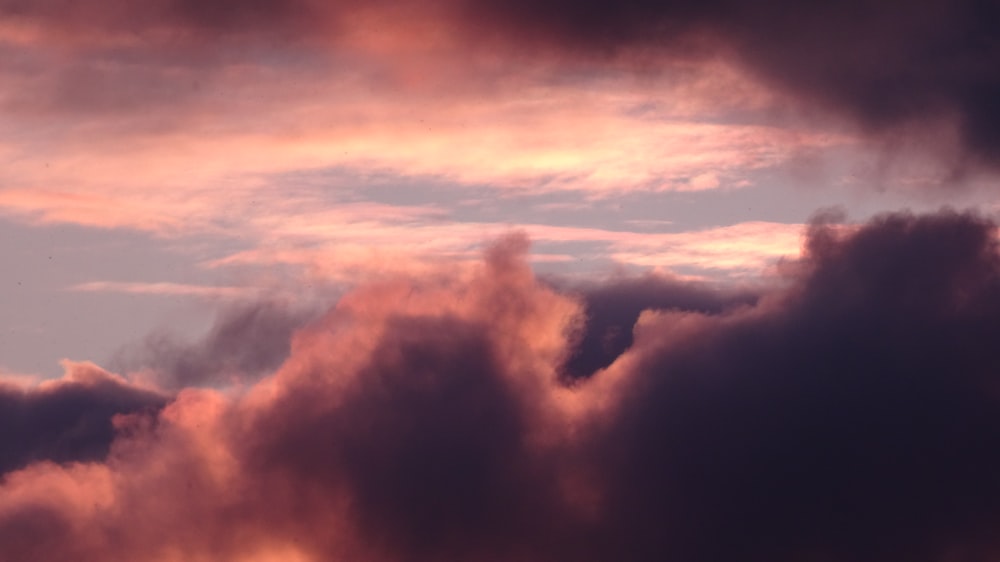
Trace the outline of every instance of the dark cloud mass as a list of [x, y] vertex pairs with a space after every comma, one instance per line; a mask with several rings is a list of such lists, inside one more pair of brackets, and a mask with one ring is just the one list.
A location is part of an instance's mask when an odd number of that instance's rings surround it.
[[1000, 6], [993, 0], [922, 0], [917, 2], [852, 0], [833, 3], [809, 3], [780, 0], [753, 2], [740, 0], [676, 1], [588, 1], [544, 0], [537, 2], [495, 2], [471, 3], [485, 19], [505, 21], [511, 31], [566, 53], [613, 54], [634, 48], [661, 47], [685, 56], [724, 55], [741, 62], [769, 84], [795, 96], [807, 104], [849, 116], [873, 133], [888, 133], [908, 125], [938, 125], [942, 120], [955, 124], [960, 141], [974, 160], [996, 164], [1000, 149], [1000, 114], [994, 101], [1000, 94]]
[[[1000, 522], [1000, 266], [995, 224], [977, 216], [946, 211], [929, 216], [885, 215], [855, 230], [818, 221], [809, 229], [804, 259], [783, 269], [783, 279], [761, 295], [731, 295], [664, 279], [627, 280], [571, 298], [534, 279], [517, 238], [499, 244], [472, 278], [372, 285], [352, 293], [294, 337], [289, 357], [276, 373], [240, 394], [185, 388], [161, 413], [127, 418], [106, 462], [58, 466], [40, 462], [8, 475], [0, 486], [0, 558], [15, 560], [337, 560], [720, 561], [937, 562], [990, 559], [998, 553]], [[580, 321], [587, 315], [598, 325], [625, 325], [644, 302], [660, 309], [639, 314], [633, 340], [606, 368], [568, 385], [560, 379], [579, 344], [592, 345]], [[623, 308], [620, 316], [599, 310], [616, 302]]]
[[136, 387], [89, 364], [71, 364], [64, 379], [47, 383], [36, 389], [0, 384], [0, 475], [40, 461], [50, 461], [61, 463], [102, 460], [107, 454], [115, 434], [112, 419], [115, 415], [143, 412], [155, 412], [167, 402], [167, 397], [157, 392]]
[[648, 274], [642, 277], [620, 278], [576, 288], [583, 301], [587, 318], [583, 335], [565, 366], [566, 374], [571, 378], [587, 377], [609, 365], [634, 343], [632, 328], [644, 310], [676, 310], [716, 314], [735, 307], [754, 304], [760, 296], [749, 290], [719, 290], [711, 286], [655, 274]]
[[[888, 216], [841, 240], [830, 226], [817, 226], [810, 234], [809, 251], [798, 285], [750, 310], [717, 318], [664, 313], [639, 328], [632, 370], [637, 376], [620, 405], [620, 417], [607, 434], [607, 446], [622, 453], [609, 467], [614, 485], [609, 512], [641, 559], [653, 559], [667, 550], [686, 560], [907, 560], [986, 559], [993, 553], [1000, 514], [1000, 406], [996, 392], [1000, 356], [994, 342], [1000, 328], [1000, 272], [993, 224], [971, 217], [946, 213], [932, 217]], [[663, 518], [663, 527], [643, 527], [650, 513]]]

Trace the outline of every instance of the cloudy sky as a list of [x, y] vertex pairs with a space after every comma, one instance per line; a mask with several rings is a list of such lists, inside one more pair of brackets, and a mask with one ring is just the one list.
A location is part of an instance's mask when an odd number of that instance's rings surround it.
[[982, 560], [998, 552], [1000, 523], [1000, 351], [1000, 269], [996, 233], [1000, 150], [1000, 6], [991, 0], [846, 1], [820, 6], [785, 0], [429, 0], [148, 0], [0, 0], [0, 424], [0, 558], [42, 560], [405, 561], [440, 560], [919, 561]]

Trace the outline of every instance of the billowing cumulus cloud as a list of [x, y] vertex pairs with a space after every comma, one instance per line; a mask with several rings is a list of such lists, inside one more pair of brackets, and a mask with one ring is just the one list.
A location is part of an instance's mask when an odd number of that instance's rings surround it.
[[[249, 389], [183, 389], [161, 412], [116, 416], [117, 436], [106, 459], [60, 465], [42, 460], [6, 475], [0, 486], [0, 558], [16, 560], [484, 560], [879, 561], [980, 560], [996, 553], [1000, 508], [1000, 397], [997, 393], [1000, 268], [995, 224], [974, 215], [945, 212], [927, 216], [885, 215], [855, 230], [817, 221], [808, 229], [803, 260], [782, 266], [782, 278], [766, 291], [744, 295], [662, 278], [627, 280], [578, 292], [561, 292], [535, 278], [526, 262], [526, 240], [515, 236], [496, 243], [476, 271], [372, 283], [351, 293], [292, 337], [289, 356], [275, 372]], [[595, 373], [566, 384], [567, 365], [608, 326], [635, 331], [630, 344], [617, 343], [613, 354], [588, 360]]]
[[[807, 257], [794, 285], [752, 307], [721, 316], [666, 312], [644, 315], [636, 329], [636, 342], [625, 359], [611, 368], [628, 379], [605, 445], [622, 454], [609, 463], [609, 516], [625, 529], [640, 530], [618, 546], [637, 550], [645, 560], [669, 550], [681, 559], [710, 560], [737, 557], [754, 560], [934, 560], [985, 556], [997, 546], [990, 540], [1000, 514], [997, 441], [1000, 418], [995, 392], [997, 355], [991, 341], [997, 329], [1000, 282], [994, 225], [974, 218], [946, 213], [931, 217], [886, 216], [849, 237], [828, 226], [816, 226], [809, 236]], [[662, 525], [643, 524], [652, 514]]]

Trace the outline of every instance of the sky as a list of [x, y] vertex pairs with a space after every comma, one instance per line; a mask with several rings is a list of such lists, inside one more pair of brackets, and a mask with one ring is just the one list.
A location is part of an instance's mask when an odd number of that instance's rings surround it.
[[0, 0], [0, 559], [277, 562], [469, 560], [584, 561], [950, 562], [1000, 557], [1000, 351], [1000, 259], [997, 232], [1000, 167], [1000, 8], [993, 0], [849, 0], [829, 4], [745, 0], [331, 0]]

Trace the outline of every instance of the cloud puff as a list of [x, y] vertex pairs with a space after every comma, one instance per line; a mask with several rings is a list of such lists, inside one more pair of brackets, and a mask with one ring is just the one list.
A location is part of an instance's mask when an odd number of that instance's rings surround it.
[[174, 334], [163, 332], [151, 334], [138, 344], [125, 347], [117, 353], [113, 363], [118, 369], [128, 371], [146, 370], [154, 377], [158, 385], [167, 388], [178, 388], [251, 381], [271, 372], [288, 357], [293, 332], [307, 324], [315, 314], [311, 311], [282, 300], [262, 299], [254, 301], [243, 301], [224, 306], [218, 313], [213, 326], [203, 337], [196, 341], [186, 341]]
[[[737, 296], [663, 279], [628, 280], [571, 297], [535, 279], [525, 261], [526, 240], [514, 236], [495, 245], [475, 273], [389, 281], [360, 288], [293, 336], [290, 355], [274, 373], [245, 391], [186, 388], [159, 414], [118, 417], [119, 433], [106, 460], [60, 466], [43, 461], [6, 475], [0, 495], [0, 556], [6, 559], [73, 560], [628, 560], [752, 560], [936, 561], [983, 558], [995, 552], [1000, 512], [1000, 423], [996, 379], [1000, 356], [994, 341], [1000, 327], [1000, 268], [995, 225], [977, 216], [945, 212], [930, 216], [888, 215], [854, 230], [817, 222], [808, 230], [805, 258], [784, 268], [784, 279], [759, 294]], [[634, 339], [589, 364], [607, 368], [567, 385], [564, 376], [580, 344], [589, 346], [606, 325], [627, 327], [635, 316]]]
[[114, 437], [113, 418], [118, 415], [157, 410], [167, 403], [166, 396], [150, 389], [139, 387], [88, 363], [65, 362], [66, 373], [62, 378], [35, 386], [13, 384], [0, 380], [0, 427], [4, 427], [0, 439], [0, 475], [38, 461], [62, 463], [81, 461], [97, 461], [105, 458]]

